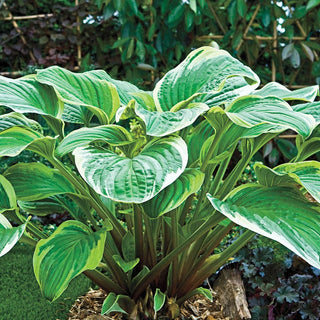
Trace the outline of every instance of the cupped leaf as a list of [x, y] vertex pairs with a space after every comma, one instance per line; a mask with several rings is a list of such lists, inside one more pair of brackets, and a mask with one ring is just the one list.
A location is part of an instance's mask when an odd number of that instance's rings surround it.
[[87, 145], [91, 142], [98, 141], [105, 142], [113, 146], [120, 146], [129, 144], [133, 142], [133, 140], [129, 132], [125, 129], [117, 125], [107, 125], [91, 128], [83, 128], [76, 130], [72, 131], [69, 135], [67, 135], [59, 145], [56, 150], [56, 154], [61, 156], [66, 154], [74, 150], [75, 148]]
[[261, 89], [254, 91], [250, 94], [264, 97], [273, 96], [289, 101], [290, 100], [299, 100], [309, 102], [313, 102], [319, 92], [319, 86], [312, 86], [295, 90], [293, 91], [290, 90], [284, 86], [276, 82], [271, 82], [267, 84]]
[[267, 187], [257, 184], [248, 184], [239, 187], [230, 193], [225, 202], [215, 198], [208, 194], [208, 198], [215, 209], [237, 224], [279, 242], [304, 259], [314, 267], [320, 268], [320, 244], [319, 240], [320, 234], [320, 208], [318, 204], [309, 202], [297, 188], [281, 186], [277, 187]]
[[66, 122], [80, 124], [84, 124], [88, 127], [93, 116], [93, 113], [87, 108], [83, 106], [69, 104], [65, 103], [64, 113], [62, 115], [62, 120]]
[[24, 232], [29, 219], [23, 224], [17, 227], [12, 227], [10, 223], [6, 218], [5, 216], [0, 213], [0, 257], [4, 255], [10, 251], [19, 240], [22, 236]]
[[141, 153], [131, 159], [119, 155], [103, 148], [91, 147], [81, 147], [74, 150], [75, 162], [79, 172], [86, 182], [98, 193], [114, 200], [126, 202], [141, 203], [150, 199], [177, 179], [184, 170], [187, 163], [187, 147], [183, 139], [177, 136], [172, 136], [161, 139], [156, 139], [147, 144]]
[[[194, 95], [199, 93], [203, 94], [206, 98], [199, 100], [205, 103], [211, 99], [210, 92], [214, 98], [218, 91], [223, 95], [223, 87], [227, 79], [231, 77], [242, 77], [247, 81], [241, 81], [241, 85], [237, 85], [237, 90], [241, 88], [243, 94], [247, 94], [257, 87], [259, 83], [259, 79], [253, 71], [234, 58], [224, 50], [219, 50], [212, 47], [202, 47], [191, 52], [186, 59], [175, 68], [168, 72], [157, 84], [153, 93], [156, 107], [159, 111], [168, 111], [175, 105], [181, 101], [186, 100]], [[227, 83], [232, 87], [231, 81]], [[232, 90], [227, 89], [232, 95]]]
[[33, 130], [42, 133], [42, 129], [41, 125], [37, 122], [31, 119], [29, 119], [22, 114], [15, 112], [11, 112], [11, 113], [0, 115], [0, 131], [2, 131], [9, 128], [17, 126], [24, 127], [28, 127]]
[[137, 115], [145, 122], [146, 128], [146, 133], [151, 136], [161, 137], [167, 135], [171, 134], [184, 128], [194, 123], [195, 120], [203, 113], [209, 109], [207, 105], [203, 103], [191, 103], [188, 105], [188, 109], [183, 109], [175, 112], [167, 111], [163, 112], [153, 111], [149, 111], [138, 105], [137, 104], [135, 110]]
[[90, 76], [90, 72], [80, 73], [74, 73], [58, 66], [54, 66], [46, 69], [40, 70], [37, 73], [36, 79], [40, 82], [54, 87], [57, 91], [65, 103], [81, 106], [85, 106], [98, 117], [101, 123], [107, 123], [113, 119], [117, 110], [120, 105], [119, 97], [116, 89], [114, 85], [107, 81], [94, 78]]
[[295, 161], [302, 161], [310, 157], [320, 151], [320, 126], [318, 125], [312, 133], [312, 135], [306, 140], [305, 141], [299, 136], [296, 137], [296, 144], [298, 152], [297, 157], [296, 155]]
[[16, 208], [17, 204], [15, 192], [13, 187], [11, 184], [4, 176], [0, 175], [0, 213], [7, 210]]
[[271, 130], [275, 125], [278, 130], [292, 129], [299, 133], [302, 137], [306, 138], [310, 135], [316, 124], [315, 119], [311, 116], [299, 112], [293, 111], [289, 105], [281, 99], [276, 97], [267, 97], [263, 98], [258, 96], [247, 96], [236, 99], [234, 102], [227, 106], [226, 111], [227, 116], [236, 124], [243, 127], [250, 128], [258, 125], [265, 124], [271, 125]]
[[60, 118], [63, 112], [63, 103], [58, 98], [53, 88], [45, 84], [42, 84], [33, 79], [22, 79], [6, 81], [1, 81], [2, 77], [0, 80], [0, 105], [4, 105], [13, 110], [20, 113], [34, 113], [44, 115], [50, 115], [54, 117]]
[[49, 238], [40, 240], [37, 245], [35, 250], [33, 259], [34, 271], [36, 278], [45, 297], [52, 301], [56, 300], [68, 286], [69, 282], [83, 271], [95, 269], [101, 261], [103, 253], [106, 236], [106, 229], [93, 233], [87, 226], [80, 222], [71, 220], [62, 223], [57, 229]]
[[293, 186], [298, 184], [304, 187], [312, 196], [317, 202], [320, 202], [320, 163], [316, 161], [305, 161], [307, 162], [289, 163], [283, 164], [271, 169], [259, 163], [255, 164], [254, 170], [255, 170], [259, 183], [266, 186], [293, 185]]
[[53, 195], [69, 193], [75, 193], [75, 189], [71, 183], [55, 169], [50, 168], [41, 163], [19, 163], [12, 166], [4, 172], [4, 176], [12, 185], [15, 191], [18, 200], [31, 201], [43, 199]]
[[178, 179], [164, 189], [158, 194], [150, 200], [142, 204], [144, 211], [148, 216], [152, 218], [156, 218], [176, 208], [185, 201], [188, 196], [198, 191], [203, 183], [204, 178], [204, 174], [200, 170], [196, 169], [192, 169], [188, 168], [180, 175]]
[[118, 312], [126, 314], [130, 314], [133, 310], [135, 306], [135, 304], [133, 300], [128, 296], [122, 295], [116, 295], [113, 293], [109, 293], [107, 297], [104, 301], [102, 307], [101, 314], [109, 314], [113, 312]]
[[131, 270], [139, 263], [140, 259], [139, 258], [133, 259], [135, 260], [126, 261], [119, 255], [113, 255], [113, 258], [115, 261], [121, 268], [124, 272], [127, 272]]
[[157, 288], [154, 297], [154, 311], [157, 312], [163, 307], [166, 300], [166, 295], [164, 293], [163, 294], [159, 288]]

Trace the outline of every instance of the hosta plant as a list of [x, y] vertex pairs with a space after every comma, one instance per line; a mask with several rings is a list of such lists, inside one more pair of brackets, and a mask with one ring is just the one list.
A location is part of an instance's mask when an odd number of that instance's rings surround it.
[[[108, 292], [101, 313], [122, 312], [128, 319], [153, 318], [162, 307], [172, 319], [178, 315], [180, 304], [194, 294], [203, 294], [210, 298], [210, 292], [200, 287], [205, 279], [220, 268], [257, 233], [280, 242], [316, 268], [320, 268], [320, 163], [309, 158], [320, 150], [319, 102], [314, 102], [318, 93], [318, 86], [291, 91], [277, 83], [271, 83], [258, 90], [259, 79], [254, 72], [224, 51], [208, 47], [202, 47], [190, 53], [182, 63], [168, 73], [157, 83], [153, 92], [146, 92], [129, 83], [115, 80], [102, 70], [74, 73], [56, 66], [40, 70], [36, 74], [15, 80], [0, 77], [0, 105], [6, 107], [6, 113], [0, 116], [0, 157], [16, 157], [25, 150], [37, 154], [40, 161], [10, 165], [0, 176], [0, 253], [5, 254], [19, 241], [35, 246], [33, 263], [35, 276], [44, 295], [50, 300], [57, 299], [75, 276], [83, 273]], [[297, 155], [292, 161], [273, 168], [258, 163], [254, 166], [258, 182], [245, 184], [237, 183], [253, 156], [267, 143], [286, 130], [296, 132]], [[48, 237], [33, 217], [68, 211], [70, 219], [64, 222]], [[222, 252], [216, 248], [237, 224], [244, 229]]]

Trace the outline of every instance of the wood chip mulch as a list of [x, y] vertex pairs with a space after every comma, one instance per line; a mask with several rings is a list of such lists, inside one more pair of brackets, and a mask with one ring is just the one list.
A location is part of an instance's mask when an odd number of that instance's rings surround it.
[[[78, 298], [70, 311], [68, 320], [121, 320], [123, 319], [121, 314], [117, 314], [110, 316], [100, 315], [103, 302], [106, 297], [106, 293], [102, 290], [90, 290], [87, 294]], [[215, 297], [215, 293], [213, 292], [214, 299], [213, 303], [201, 296], [196, 296], [190, 299], [183, 304], [180, 311], [180, 317], [177, 319], [186, 320], [232, 320], [228, 317], [223, 316], [222, 308], [218, 301], [217, 297]], [[165, 319], [169, 319], [161, 314], [158, 318]]]

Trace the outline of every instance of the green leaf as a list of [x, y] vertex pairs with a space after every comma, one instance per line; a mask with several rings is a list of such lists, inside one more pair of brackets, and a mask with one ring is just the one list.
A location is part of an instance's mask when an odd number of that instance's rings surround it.
[[[215, 101], [208, 103], [211, 99], [224, 92], [224, 86], [228, 78], [232, 78], [228, 83], [229, 88], [227, 92], [232, 92], [232, 95], [245, 94], [250, 92], [259, 85], [259, 79], [253, 71], [234, 58], [224, 50], [219, 50], [212, 47], [202, 47], [191, 52], [184, 61], [175, 68], [168, 72], [157, 84], [153, 92], [155, 102], [157, 110], [162, 111], [168, 111], [176, 104], [188, 99], [194, 95], [198, 94], [202, 94], [200, 101], [206, 103], [210, 106], [214, 106]], [[245, 78], [239, 81], [235, 77]], [[234, 93], [234, 86], [238, 87]], [[235, 86], [231, 83], [235, 80]], [[229, 96], [227, 95], [224, 100]]]
[[168, 15], [168, 24], [169, 28], [173, 28], [177, 26], [181, 21], [183, 17], [185, 12], [185, 8], [184, 3], [181, 2], [181, 3], [177, 5], [174, 9], [170, 10], [169, 14]]
[[195, 0], [190, 0], [190, 1], [189, 5], [191, 10], [196, 14], [197, 14], [197, 1]]
[[87, 145], [91, 142], [96, 141], [104, 142], [109, 144], [113, 146], [120, 146], [129, 144], [133, 142], [133, 140], [129, 132], [125, 129], [117, 125], [106, 125], [90, 128], [83, 128], [73, 131], [63, 139], [56, 149], [56, 154], [62, 156], [74, 150], [75, 148]]
[[320, 251], [320, 245], [319, 241], [320, 231], [320, 208], [318, 204], [309, 202], [296, 188], [288, 187], [267, 187], [256, 184], [247, 184], [239, 187], [230, 193], [225, 201], [213, 198], [210, 194], [208, 197], [213, 207], [234, 222], [246, 228], [279, 242], [304, 259], [314, 267], [320, 268], [320, 263], [319, 259]]
[[62, 223], [50, 237], [39, 241], [35, 250], [33, 259], [34, 271], [36, 278], [45, 297], [52, 301], [56, 300], [63, 292], [67, 287], [70, 281], [85, 270], [91, 270], [96, 268], [100, 262], [102, 258], [106, 236], [106, 229], [94, 233], [85, 225], [78, 221], [72, 221], [70, 220]]
[[60, 118], [63, 111], [63, 103], [59, 101], [54, 89], [48, 85], [42, 84], [33, 79], [17, 79], [19, 80], [2, 81], [4, 77], [0, 77], [0, 105], [4, 105], [17, 112], [22, 113], [34, 113], [44, 115], [50, 115], [54, 117]]
[[204, 174], [200, 170], [188, 168], [179, 176], [180, 177], [164, 189], [158, 194], [150, 200], [142, 204], [144, 210], [147, 215], [152, 218], [156, 218], [176, 208], [180, 205], [186, 200], [188, 196], [198, 191], [203, 183], [204, 178]]
[[120, 103], [124, 105], [128, 104], [130, 100], [134, 99], [134, 95], [132, 94], [140, 93], [145, 93], [134, 85], [128, 82], [119, 80], [116, 80], [111, 77], [105, 72], [102, 70], [96, 70], [92, 71], [89, 71], [88, 74], [93, 78], [107, 81], [113, 84], [116, 88], [120, 99]]
[[131, 270], [139, 263], [140, 259], [138, 258], [135, 259], [130, 261], [126, 261], [119, 255], [113, 255], [113, 258], [115, 261], [121, 268], [124, 272], [127, 272]]
[[270, 8], [269, 8], [266, 6], [265, 5], [262, 9], [262, 22], [263, 26], [267, 28], [270, 25], [271, 21], [271, 15]]
[[10, 182], [4, 177], [5, 176], [0, 175], [0, 213], [10, 209], [15, 209], [17, 206], [16, 197], [14, 189]]
[[312, 50], [307, 45], [303, 43], [301, 43], [302, 48], [304, 52], [310, 61], [313, 62], [314, 60], [314, 54]]
[[251, 94], [263, 97], [274, 96], [288, 101], [291, 100], [299, 100], [309, 102], [313, 102], [314, 100], [317, 96], [319, 92], [319, 86], [312, 86], [304, 88], [299, 89], [292, 91], [288, 89], [284, 86], [278, 83], [274, 82], [270, 82], [261, 89], [253, 91]]
[[22, 114], [16, 112], [12, 112], [6, 114], [0, 115], [0, 131], [2, 131], [9, 128], [17, 126], [22, 127], [28, 127], [31, 129], [40, 133], [43, 131], [41, 125], [37, 122], [31, 119], [29, 119]]
[[237, 0], [237, 8], [238, 14], [242, 17], [244, 17], [247, 11], [247, 6], [245, 1], [243, 0]]
[[51, 169], [40, 163], [19, 163], [12, 166], [4, 172], [4, 176], [12, 185], [15, 191], [18, 200], [28, 201], [32, 201], [46, 198], [53, 195], [68, 193], [75, 193], [75, 190], [71, 183], [55, 169]]
[[78, 171], [87, 183], [98, 193], [114, 200], [126, 202], [140, 203], [149, 200], [167, 186], [177, 179], [184, 170], [187, 163], [187, 147], [182, 138], [176, 136], [172, 136], [161, 139], [154, 140], [145, 146], [141, 153], [132, 158], [126, 158], [103, 148], [85, 147], [81, 147], [74, 150], [75, 160]]
[[282, 53], [282, 60], [284, 60], [290, 57], [291, 57], [292, 54], [294, 49], [294, 43], [291, 43], [287, 45], [283, 48]]
[[320, 5], [320, 0], [309, 0], [307, 4], [307, 9], [306, 7], [307, 11], [308, 11], [319, 5]]
[[213, 301], [213, 297], [211, 291], [209, 289], [200, 287], [196, 289], [189, 293], [189, 294], [187, 295], [191, 297], [197, 295], [202, 295], [206, 298], [212, 302]]
[[134, 308], [135, 304], [133, 300], [128, 296], [122, 295], [117, 295], [117, 296], [113, 293], [109, 293], [107, 297], [104, 301], [102, 307], [101, 313], [102, 315], [106, 314], [110, 314], [112, 312], [118, 312], [126, 314], [130, 313]]
[[124, 259], [127, 261], [131, 261], [135, 259], [135, 239], [133, 235], [129, 230], [124, 236], [122, 240], [122, 244], [121, 247]]
[[108, 81], [96, 79], [95, 77], [92, 77], [90, 72], [80, 73], [74, 73], [72, 72], [57, 66], [53, 66], [43, 70], [39, 70], [37, 74], [37, 81], [53, 86], [59, 94], [61, 99], [66, 103], [73, 105], [84, 106], [97, 116], [101, 124], [106, 124], [114, 118], [116, 111], [120, 105], [119, 97], [116, 89], [114, 85]]
[[17, 227], [12, 227], [10, 223], [6, 218], [5, 216], [0, 213], [0, 257], [4, 255], [10, 251], [19, 240], [22, 236], [24, 232], [29, 219], [23, 224]]
[[234, 102], [227, 106], [226, 111], [227, 116], [236, 124], [243, 127], [250, 128], [258, 125], [262, 125], [261, 128], [265, 131], [269, 126], [269, 132], [273, 132], [280, 130], [292, 129], [299, 133], [301, 136], [305, 138], [309, 136], [314, 128], [316, 123], [313, 117], [302, 113], [293, 111], [289, 105], [280, 98], [272, 97], [247, 96], [245, 97], [241, 97], [234, 101]]
[[207, 105], [203, 103], [191, 103], [188, 105], [188, 109], [184, 109], [174, 112], [169, 111], [163, 112], [153, 111], [149, 111], [138, 105], [135, 106], [136, 114], [145, 122], [146, 126], [146, 133], [151, 136], [162, 137], [173, 133], [191, 125], [200, 115], [209, 109]]
[[277, 146], [281, 152], [284, 156], [286, 158], [289, 160], [292, 160], [297, 154], [297, 149], [296, 145], [289, 140], [285, 139], [276, 139], [275, 142]]
[[296, 68], [300, 67], [300, 61], [301, 61], [299, 52], [298, 51], [296, 48], [294, 48], [291, 55], [290, 56], [290, 61], [293, 67], [294, 68]]
[[33, 142], [39, 139], [43, 138], [42, 134], [36, 131], [32, 130], [28, 128], [18, 127], [12, 127], [1, 132], [0, 133], [0, 156], [6, 156], [13, 157], [19, 154], [29, 146]]
[[271, 169], [267, 167], [262, 164], [255, 164], [255, 171], [258, 178], [259, 183], [268, 186], [281, 186], [279, 185], [289, 186], [287, 185], [295, 186], [298, 184], [304, 187], [312, 196], [317, 202], [320, 202], [320, 163], [316, 161], [305, 161], [307, 162], [289, 163], [283, 164]]
[[166, 295], [165, 294], [161, 292], [159, 288], [157, 288], [154, 297], [154, 311], [157, 312], [163, 307], [166, 299]]
[[299, 112], [313, 116], [317, 123], [318, 124], [320, 124], [320, 102], [318, 101], [315, 102], [302, 104], [295, 105], [292, 107], [294, 111]]

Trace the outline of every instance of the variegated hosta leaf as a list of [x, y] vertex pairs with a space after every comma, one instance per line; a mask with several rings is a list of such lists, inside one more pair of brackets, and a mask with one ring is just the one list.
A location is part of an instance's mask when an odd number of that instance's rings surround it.
[[191, 103], [188, 105], [188, 109], [183, 109], [175, 112], [167, 111], [163, 112], [153, 111], [149, 111], [138, 105], [136, 105], [136, 114], [145, 122], [147, 135], [153, 136], [160, 137], [171, 134], [186, 127], [190, 125], [203, 113], [209, 109], [207, 105], [203, 103]]
[[129, 144], [133, 142], [133, 140], [129, 132], [125, 129], [117, 125], [107, 125], [103, 126], [89, 128], [83, 128], [73, 131], [68, 135], [64, 139], [59, 145], [56, 150], [57, 154], [62, 156], [74, 150], [75, 148], [87, 145], [91, 142], [98, 141], [105, 142], [113, 146], [120, 146]]
[[18, 201], [18, 206], [26, 212], [38, 216], [45, 216], [54, 213], [60, 213], [69, 212], [70, 216], [79, 221], [86, 222], [87, 219], [83, 211], [86, 210], [88, 213], [90, 210], [90, 205], [87, 199], [83, 199], [78, 195], [69, 195], [70, 199], [64, 195], [60, 194], [59, 195], [51, 196], [47, 198], [35, 201]]
[[16, 208], [17, 207], [16, 198], [15, 192], [13, 187], [11, 184], [4, 176], [0, 175], [0, 213], [7, 210]]
[[[228, 117], [236, 124], [243, 127], [250, 128], [259, 125], [267, 124], [272, 127], [266, 132], [271, 132], [270, 129], [274, 131], [273, 127], [276, 126], [278, 131], [281, 130], [292, 129], [299, 133], [302, 137], [306, 138], [310, 135], [316, 124], [315, 120], [312, 116], [293, 111], [289, 105], [281, 99], [276, 97], [267, 97], [263, 98], [256, 96], [247, 96], [239, 98], [229, 105], [227, 107], [225, 111]], [[269, 127], [261, 127], [264, 131]]]
[[320, 163], [316, 161], [305, 161], [307, 162], [289, 163], [283, 164], [271, 169], [267, 167], [262, 164], [255, 164], [255, 171], [260, 184], [268, 186], [289, 185], [295, 185], [299, 184], [305, 188], [313, 197], [316, 201], [320, 202]]
[[284, 86], [276, 82], [271, 82], [267, 84], [266, 84], [263, 88], [258, 90], [254, 90], [251, 94], [254, 95], [263, 96], [261, 97], [274, 96], [288, 101], [291, 100], [298, 100], [310, 102], [314, 101], [319, 91], [319, 86], [312, 86], [304, 88], [299, 89], [292, 91], [288, 89]]
[[267, 187], [256, 184], [247, 184], [239, 187], [230, 193], [225, 202], [207, 195], [213, 207], [235, 223], [269, 238], [279, 242], [304, 259], [314, 267], [320, 268], [320, 208], [318, 204], [309, 202], [296, 188], [290, 187]]
[[69, 220], [61, 224], [53, 234], [48, 238], [39, 241], [35, 250], [33, 259], [34, 271], [36, 278], [45, 297], [52, 301], [56, 300], [63, 292], [67, 287], [70, 281], [85, 270], [91, 270], [96, 268], [102, 258], [106, 236], [106, 228], [94, 233], [85, 225], [78, 221]]
[[119, 96], [115, 87], [112, 83], [102, 80], [96, 79], [90, 76], [90, 72], [80, 73], [74, 73], [72, 72], [57, 66], [53, 66], [46, 69], [38, 70], [36, 79], [40, 82], [53, 86], [58, 91], [61, 98], [65, 103], [81, 106], [86, 106], [90, 111], [96, 115], [102, 124], [106, 124], [114, 118], [117, 109], [119, 108], [120, 104]]
[[[130, 100], [135, 99], [136, 94], [140, 94], [146, 93], [134, 85], [128, 82], [120, 80], [115, 80], [104, 71], [102, 70], [95, 70], [91, 71], [88, 71], [87, 74], [91, 77], [95, 79], [105, 80], [113, 84], [116, 88], [119, 95], [120, 101], [121, 104], [126, 105], [128, 104]], [[138, 98], [137, 101], [139, 102]]]
[[33, 120], [29, 119], [22, 114], [16, 112], [12, 112], [6, 114], [0, 115], [0, 131], [16, 126], [24, 127], [28, 127], [33, 130], [42, 133], [43, 131], [41, 125], [37, 122]]
[[308, 103], [295, 105], [292, 107], [294, 111], [300, 112], [305, 114], [312, 115], [315, 119], [318, 125], [319, 123], [320, 125], [320, 101], [318, 101], [316, 102]]
[[171, 136], [161, 139], [153, 140], [136, 156], [131, 159], [119, 155], [103, 148], [87, 147], [81, 147], [74, 150], [75, 160], [78, 171], [87, 183], [98, 193], [114, 200], [125, 202], [140, 203], [144, 202], [150, 199], [167, 186], [174, 182], [184, 170], [188, 161], [187, 147], [183, 139], [177, 136]]
[[[153, 93], [156, 107], [160, 111], [168, 111], [175, 105], [180, 102], [189, 98], [198, 93], [202, 93], [205, 98], [199, 98], [202, 102], [206, 103], [212, 99], [217, 99], [217, 90], [220, 94], [224, 94], [224, 85], [228, 78], [233, 77], [241, 77], [247, 80], [238, 82], [236, 78], [236, 91], [242, 91], [242, 95], [249, 93], [259, 85], [259, 79], [255, 73], [249, 68], [245, 66], [239, 61], [223, 50], [218, 50], [211, 47], [202, 47], [191, 52], [186, 59], [175, 68], [168, 72], [157, 84]], [[228, 84], [227, 92], [234, 96], [234, 89], [231, 79]], [[212, 101], [209, 106], [217, 105], [217, 102]], [[228, 100], [228, 95], [224, 98]]]
[[25, 223], [17, 227], [12, 227], [10, 223], [6, 218], [5, 216], [0, 213], [0, 257], [4, 255], [10, 251], [19, 240], [23, 234], [25, 230], [27, 224], [29, 220]]
[[60, 118], [63, 112], [63, 103], [59, 101], [53, 88], [45, 84], [42, 84], [33, 79], [25, 79], [5, 81], [1, 81], [0, 77], [0, 105], [4, 105], [13, 110], [20, 113], [34, 113], [44, 115], [50, 115], [54, 117]]
[[69, 104], [65, 103], [64, 112], [62, 116], [63, 121], [71, 123], [84, 124], [88, 127], [93, 116], [93, 113], [87, 108], [83, 106]]
[[176, 208], [185, 201], [188, 196], [198, 191], [203, 183], [204, 178], [204, 174], [200, 170], [196, 169], [186, 169], [179, 177], [178, 179], [164, 189], [154, 197], [150, 200], [142, 204], [144, 211], [148, 216], [152, 218], [156, 218]]
[[32, 201], [46, 198], [53, 195], [68, 193], [75, 193], [75, 190], [71, 183], [55, 169], [50, 168], [40, 163], [19, 163], [12, 166], [4, 172], [4, 176], [12, 185], [15, 191], [18, 200], [28, 201]]
[[51, 158], [53, 156], [55, 145], [55, 139], [50, 137], [43, 137], [42, 134], [26, 127], [12, 127], [1, 132], [0, 133], [0, 156], [6, 156], [13, 157], [19, 154], [26, 149], [37, 153], [47, 158]]

